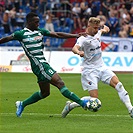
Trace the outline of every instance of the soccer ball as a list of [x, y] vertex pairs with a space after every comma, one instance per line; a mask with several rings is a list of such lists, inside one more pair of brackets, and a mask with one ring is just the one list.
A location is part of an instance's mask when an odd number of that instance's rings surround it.
[[101, 101], [97, 98], [91, 97], [87, 103], [87, 106], [88, 110], [92, 111], [93, 112], [97, 112], [101, 107]]

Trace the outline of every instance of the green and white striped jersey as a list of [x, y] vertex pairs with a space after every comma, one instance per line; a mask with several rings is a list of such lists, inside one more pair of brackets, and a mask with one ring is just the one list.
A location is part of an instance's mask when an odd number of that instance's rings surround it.
[[13, 33], [13, 35], [14, 39], [20, 41], [20, 43], [21, 43], [24, 50], [30, 61], [32, 66], [37, 65], [42, 62], [46, 62], [46, 60], [43, 54], [43, 37], [45, 36], [49, 36], [50, 34], [50, 32], [49, 31], [42, 28], [38, 28], [38, 30], [32, 31], [27, 28], [22, 29], [24, 30], [17, 31]]

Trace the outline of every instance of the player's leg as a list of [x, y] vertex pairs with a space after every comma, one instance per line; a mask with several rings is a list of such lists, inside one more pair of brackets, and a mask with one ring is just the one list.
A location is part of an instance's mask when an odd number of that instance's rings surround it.
[[[65, 118], [69, 112], [75, 108], [80, 107], [82, 106], [80, 105], [79, 104], [75, 102], [67, 101], [65, 106], [64, 109], [63, 109], [61, 114], [63, 118]], [[85, 96], [80, 99], [84, 101], [90, 101], [88, 100], [92, 97], [88, 96]], [[87, 109], [86, 107], [85, 110]]]
[[111, 71], [107, 69], [102, 73], [102, 81], [107, 84], [108, 84], [117, 90], [119, 96], [121, 101], [124, 103], [129, 112], [129, 114], [132, 110], [132, 113], [130, 114], [131, 116], [132, 117], [133, 117], [133, 107], [131, 103], [130, 98], [127, 91], [125, 89], [123, 85], [119, 80], [117, 76]]
[[85, 106], [86, 108], [86, 103], [87, 101], [82, 100], [75, 94], [69, 90], [68, 89], [65, 85], [61, 78], [60, 77], [57, 73], [55, 73], [52, 78], [50, 82], [51, 84], [57, 87], [60, 91], [62, 95], [71, 100], [77, 103], [84, 108]]
[[[97, 99], [98, 95], [98, 89], [96, 89], [97, 87], [98, 80], [97, 78], [98, 76], [94, 74], [93, 73], [91, 70], [91, 75], [89, 70], [88, 73], [86, 71], [82, 73], [81, 81], [82, 83], [83, 90], [87, 90], [89, 91], [89, 95], [91, 96], [86, 96], [81, 98], [81, 100], [90, 101], [88, 100], [92, 97], [96, 97]], [[69, 112], [75, 108], [80, 107], [81, 107], [80, 105], [75, 102], [73, 102], [67, 101], [65, 106], [62, 112], [62, 117], [66, 117]], [[86, 76], [87, 75], [89, 76]]]
[[37, 102], [42, 99], [48, 96], [49, 96], [50, 92], [50, 84], [46, 82], [39, 82], [38, 85], [39, 83], [40, 91], [34, 93], [28, 98], [22, 101], [17, 101], [16, 104], [17, 109], [16, 114], [19, 118], [20, 117], [23, 111], [26, 106]]
[[[116, 89], [120, 98], [120, 99], [125, 105], [129, 112], [129, 114], [133, 109], [133, 107], [131, 103], [130, 98], [127, 91], [125, 89], [123, 85], [119, 80], [117, 77], [118, 76], [114, 76], [111, 78], [110, 85]], [[133, 116], [133, 111], [132, 114], [130, 114], [132, 118]]]
[[[62, 117], [65, 118], [69, 112], [73, 110], [74, 108], [81, 107], [78, 103], [74, 102], [67, 101], [65, 106], [62, 112]], [[98, 98], [98, 90], [97, 89], [89, 91], [89, 95], [91, 96], [85, 96], [80, 99], [82, 100], [89, 101], [91, 97], [95, 97]]]
[[[89, 91], [89, 95], [91, 96], [85, 96], [80, 99], [82, 100], [89, 101], [91, 97], [99, 98], [98, 97], [98, 90], [97, 89]], [[71, 110], [77, 107], [82, 107], [80, 105], [75, 102], [71, 102], [70, 104], [70, 101], [67, 101], [66, 104], [67, 107], [68, 105], [70, 110]]]
[[28, 98], [27, 99], [23, 101], [23, 107], [27, 107], [26, 106], [34, 103], [44, 98], [45, 98], [50, 95], [50, 84], [46, 82], [42, 81], [38, 83], [40, 88], [40, 91], [36, 92]]
[[16, 104], [17, 109], [16, 114], [19, 118], [20, 117], [23, 111], [26, 106], [34, 103], [46, 97], [50, 94], [50, 87], [49, 80], [51, 79], [47, 71], [45, 72], [46, 71], [42, 68], [48, 68], [46, 67], [50, 65], [47, 64], [41, 64], [39, 65], [43, 67], [41, 67], [42, 69], [41, 71], [39, 66], [37, 66], [37, 67], [33, 69], [33, 73], [37, 76], [38, 82], [40, 89], [40, 91], [36, 92], [33, 94], [28, 98], [22, 101], [17, 101]]

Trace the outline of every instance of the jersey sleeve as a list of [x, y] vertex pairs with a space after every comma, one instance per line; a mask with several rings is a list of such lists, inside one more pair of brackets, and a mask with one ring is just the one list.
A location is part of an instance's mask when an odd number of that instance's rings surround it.
[[17, 31], [12, 34], [12, 35], [15, 41], [16, 40], [21, 41], [22, 39], [22, 31]]
[[80, 46], [81, 47], [84, 43], [84, 37], [82, 36], [78, 38], [75, 44], [76, 45]]
[[102, 34], [101, 30], [99, 30], [95, 36], [95, 38], [100, 38]]
[[47, 30], [43, 28], [39, 28], [40, 32], [41, 30], [42, 35], [47, 36], [51, 35], [50, 34], [50, 31]]

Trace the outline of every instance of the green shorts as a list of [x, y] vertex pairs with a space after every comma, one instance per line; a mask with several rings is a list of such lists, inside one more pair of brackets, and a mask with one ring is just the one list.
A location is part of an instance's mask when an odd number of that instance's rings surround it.
[[47, 63], [38, 63], [40, 64], [33, 67], [32, 68], [33, 73], [37, 76], [37, 78], [38, 82], [45, 81], [45, 82], [49, 82], [54, 74], [55, 73], [57, 72]]

